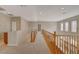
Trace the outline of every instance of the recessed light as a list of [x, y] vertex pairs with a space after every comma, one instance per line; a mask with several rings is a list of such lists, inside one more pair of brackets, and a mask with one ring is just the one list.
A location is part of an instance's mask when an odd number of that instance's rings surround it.
[[42, 15], [42, 12], [40, 12], [40, 15]]
[[61, 8], [61, 10], [64, 10], [66, 8]]

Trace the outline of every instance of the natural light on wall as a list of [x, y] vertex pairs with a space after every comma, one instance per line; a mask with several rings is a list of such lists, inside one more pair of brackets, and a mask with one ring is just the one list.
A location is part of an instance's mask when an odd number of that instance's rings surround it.
[[61, 23], [61, 31], [63, 31], [63, 23]]
[[68, 31], [68, 27], [69, 23], [67, 21], [65, 24], [65, 31]]
[[75, 20], [71, 22], [71, 32], [77, 32], [77, 21]]

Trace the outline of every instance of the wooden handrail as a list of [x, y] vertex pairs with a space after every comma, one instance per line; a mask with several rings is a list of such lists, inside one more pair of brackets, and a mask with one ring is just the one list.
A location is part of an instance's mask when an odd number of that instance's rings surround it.
[[42, 32], [44, 32], [48, 33], [52, 35], [54, 35], [54, 33], [51, 33], [45, 30], [42, 30]]
[[[64, 35], [64, 37], [63, 35], [61, 40], [61, 36], [57, 36], [55, 37], [59, 37], [58, 41], [62, 41], [63, 43], [60, 42], [61, 46], [62, 44], [62, 48], [64, 51], [67, 47], [67, 53], [78, 53], [74, 51], [76, 49], [77, 52], [78, 46], [74, 44], [77, 44], [79, 42], [76, 41], [76, 43], [75, 42], [76, 39], [77, 40], [75, 37], [76, 36], [68, 36]], [[73, 52], [69, 52], [69, 50], [71, 51]], [[66, 51], [63, 52], [66, 53]], [[63, 46], [64, 46], [64, 47], [63, 48]], [[60, 47], [59, 46], [59, 48], [60, 48]], [[66, 48], [65, 49], [65, 47], [66, 47]]]
[[[49, 32], [48, 31], [44, 31], [43, 29], [42, 33], [48, 46], [50, 50], [50, 52], [54, 54], [58, 54], [63, 53], [58, 47], [57, 49], [55, 38], [56, 40], [56, 32], [53, 33], [53, 35]], [[50, 33], [51, 36], [49, 36]], [[52, 38], [49, 37], [51, 37], [52, 35]]]
[[[72, 35], [68, 35], [64, 34], [66, 35], [56, 34], [56, 33], [55, 31], [52, 35], [50, 32], [43, 30], [42, 32], [44, 36], [45, 39], [48, 40], [49, 44], [51, 44], [52, 43], [52, 48], [51, 46], [50, 51], [53, 47], [54, 48], [53, 51], [53, 53], [57, 53], [55, 54], [60, 53], [69, 53], [70, 54], [75, 53], [79, 53], [79, 48], [78, 45], [79, 47], [78, 41], [79, 43], [78, 38], [79, 40], [79, 35], [72, 34], [74, 35], [70, 34]], [[50, 42], [51, 42], [51, 43], [50, 43]]]

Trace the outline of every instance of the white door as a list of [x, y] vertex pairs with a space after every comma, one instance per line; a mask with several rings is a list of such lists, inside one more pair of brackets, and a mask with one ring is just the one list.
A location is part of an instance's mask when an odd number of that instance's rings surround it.
[[12, 31], [16, 31], [16, 22], [12, 22]]

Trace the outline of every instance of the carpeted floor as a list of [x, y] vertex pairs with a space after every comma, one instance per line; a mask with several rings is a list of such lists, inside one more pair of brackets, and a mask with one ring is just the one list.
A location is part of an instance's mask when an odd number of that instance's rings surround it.
[[46, 44], [46, 42], [45, 42], [42, 34], [40, 33], [42, 32], [38, 32], [36, 38], [35, 42], [33, 43], [28, 42], [28, 43], [25, 41], [20, 44], [21, 45], [15, 46], [9, 46], [5, 48], [0, 51], [0, 54], [48, 54], [49, 53], [49, 49]]

